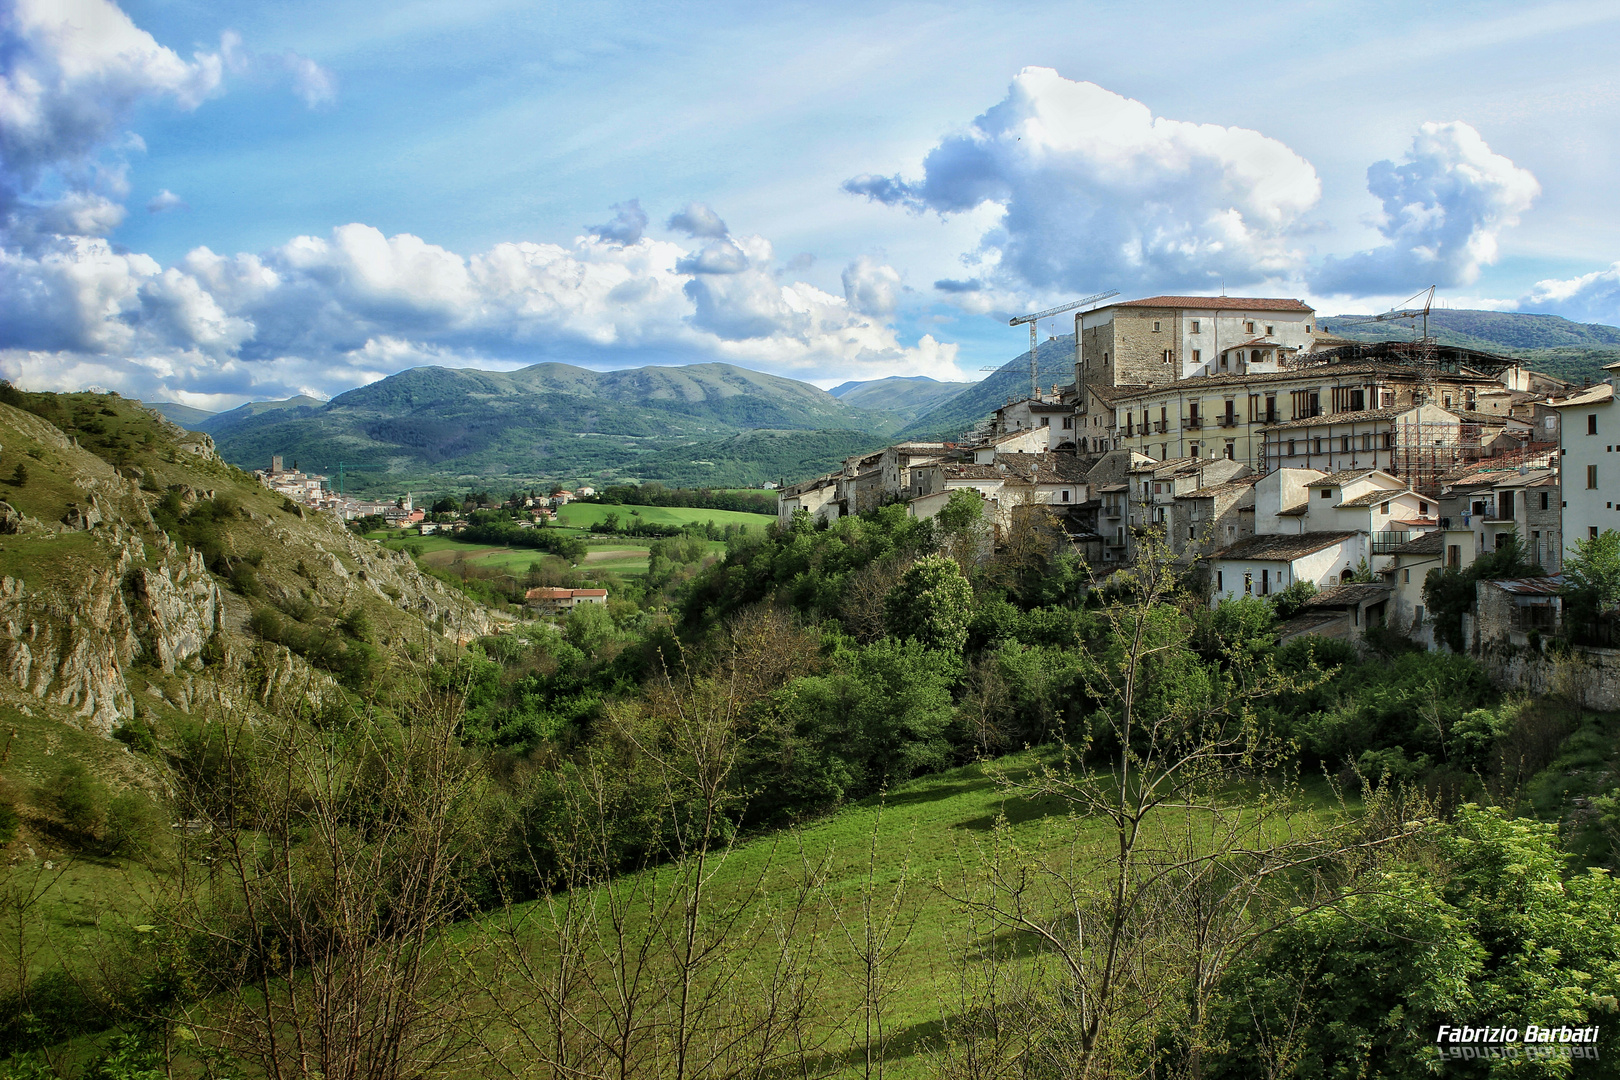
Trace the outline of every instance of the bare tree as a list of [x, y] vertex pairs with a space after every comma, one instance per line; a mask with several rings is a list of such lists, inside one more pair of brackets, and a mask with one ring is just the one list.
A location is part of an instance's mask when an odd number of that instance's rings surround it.
[[182, 775], [184, 815], [208, 823], [202, 850], [189, 850], [165, 914], [172, 934], [191, 943], [199, 993], [172, 1018], [214, 1051], [247, 1060], [269, 1078], [401, 1080], [427, 1075], [454, 1059], [466, 1041], [472, 999], [446, 976], [465, 961], [461, 949], [452, 947], [448, 925], [472, 906], [465, 886], [488, 859], [479, 816], [488, 782], [454, 737], [460, 715], [454, 700], [424, 698], [398, 726], [371, 715], [348, 727], [326, 731], [291, 718], [222, 717], [211, 730], [207, 767]]
[[1069, 811], [1059, 847], [1028, 848], [1002, 822], [977, 887], [952, 892], [965, 906], [983, 912], [994, 924], [1034, 940], [1058, 963], [1053, 1019], [1038, 1031], [1029, 1051], [1056, 1076], [1135, 1075], [1151, 1068], [1163, 1032], [1177, 1035], [1189, 1075], [1200, 1074], [1209, 1000], [1234, 961], [1303, 903], [1327, 902], [1335, 890], [1302, 888], [1300, 880], [1409, 833], [1403, 823], [1314, 814], [1282, 770], [1290, 749], [1263, 727], [1252, 707], [1253, 700], [1292, 685], [1243, 647], [1206, 660], [1189, 648], [1194, 625], [1183, 575], [1158, 536], [1144, 535], [1135, 566], [1102, 583], [1101, 640], [1081, 675], [1090, 713], [1086, 735], [1028, 777], [1001, 776], [1010, 797], [1056, 800]]

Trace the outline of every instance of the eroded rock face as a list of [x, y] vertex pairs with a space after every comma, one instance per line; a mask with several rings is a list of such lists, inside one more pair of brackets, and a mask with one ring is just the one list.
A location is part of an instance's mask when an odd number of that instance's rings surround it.
[[0, 577], [0, 671], [13, 683], [42, 700], [68, 708], [91, 728], [108, 735], [120, 719], [133, 714], [133, 700], [122, 672], [140, 648], [115, 572], [98, 570], [75, 594], [65, 610], [49, 598], [30, 596], [20, 581]]
[[189, 561], [176, 572], [167, 565], [140, 568], [132, 571], [130, 580], [137, 607], [136, 615], [137, 631], [150, 646], [156, 662], [166, 674], [173, 674], [177, 664], [200, 654], [207, 640], [220, 629], [221, 598], [218, 586], [208, 574], [199, 554], [192, 551]]

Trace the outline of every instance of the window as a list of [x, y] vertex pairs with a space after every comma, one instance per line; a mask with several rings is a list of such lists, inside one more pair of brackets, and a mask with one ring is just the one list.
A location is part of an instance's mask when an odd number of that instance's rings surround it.
[[1540, 509], [1544, 511], [1549, 510], [1549, 494], [1543, 491], [1540, 495]]
[[1409, 567], [1403, 570], [1403, 583], [1408, 584], [1411, 582], [1411, 571]]
[[1274, 334], [1274, 327], [1271, 325], [1267, 325], [1265, 329], [1266, 336], [1270, 336]]
[[1351, 389], [1348, 394], [1349, 402], [1349, 409], [1352, 411], [1362, 411], [1365, 407], [1365, 392], [1361, 389]]
[[1235, 440], [1227, 439], [1225, 443], [1224, 455], [1227, 460], [1235, 460]]
[[1217, 593], [1224, 592], [1224, 577], [1222, 571], [1217, 571]]
[[1190, 332], [1196, 334], [1201, 332], [1201, 325], [1200, 320], [1191, 320], [1190, 327]]
[[1065, 429], [1072, 429], [1073, 425], [1073, 416], [1064, 416], [1062, 427]]
[[1586, 474], [1586, 488], [1589, 490], [1596, 490], [1598, 486], [1597, 481], [1597, 465], [1587, 465]]
[[1287, 456], [1292, 457], [1296, 455], [1296, 439], [1289, 439], [1287, 443]]
[[1197, 458], [1201, 456], [1201, 447], [1199, 442], [1192, 442], [1189, 448], [1190, 456]]
[[1195, 366], [1201, 362], [1201, 350], [1195, 349], [1191, 353], [1192, 362]]
[[1255, 322], [1249, 321], [1244, 324], [1245, 333], [1253, 333], [1255, 328]]
[[1252, 572], [1245, 572], [1244, 579], [1244, 589], [1245, 595], [1252, 595], [1253, 589]]
[[1369, 450], [1371, 447], [1371, 434], [1363, 434], [1361, 437], [1361, 450]]
[[1341, 439], [1341, 452], [1347, 453], [1350, 452], [1350, 436], [1343, 436]]
[[1170, 365], [1173, 361], [1173, 350], [1169, 349], [1165, 349], [1163, 355], [1163, 362]]
[[1390, 503], [1386, 502], [1380, 504], [1380, 512], [1382, 516], [1387, 516], [1390, 512]]
[[1063, 489], [1061, 498], [1063, 502], [1069, 502], [1071, 497], [1071, 492], [1067, 489]]
[[1323, 488], [1320, 492], [1320, 497], [1326, 499], [1332, 498], [1333, 494], [1333, 490], [1329, 488]]
[[1152, 328], [1154, 332], [1159, 332], [1161, 329], [1161, 325], [1160, 321], [1154, 321]]
[[1269, 569], [1262, 569], [1260, 595], [1269, 595]]
[[1597, 423], [1597, 413], [1591, 413], [1587, 415], [1587, 435], [1594, 435], [1598, 434]]
[[1429, 510], [1428, 502], [1424, 501], [1420, 501], [1419, 506], [1419, 513], [1422, 515], [1427, 515]]
[[1460, 545], [1448, 545], [1447, 550], [1447, 565], [1455, 569], [1460, 566]]
[[1425, 610], [1421, 604], [1414, 607], [1414, 620], [1413, 625], [1417, 626], [1422, 624], [1424, 620]]
[[1050, 422], [1049, 417], [1043, 416], [1041, 419], [1040, 427], [1048, 427]]
[[1313, 332], [1312, 324], [1306, 324], [1305, 329], [1305, 333], [1309, 334]]
[[1599, 529], [1595, 526], [1588, 526], [1588, 538], [1592, 540], [1597, 540], [1599, 533]]
[[1313, 440], [1313, 453], [1318, 454], [1322, 453], [1322, 439], [1318, 437]]

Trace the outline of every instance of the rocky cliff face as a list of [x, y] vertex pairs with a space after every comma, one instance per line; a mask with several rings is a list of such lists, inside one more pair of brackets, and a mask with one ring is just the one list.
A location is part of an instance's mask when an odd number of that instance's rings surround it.
[[[261, 706], [272, 707], [296, 697], [318, 706], [337, 684], [284, 647], [260, 640], [246, 628], [254, 606], [302, 603], [327, 611], [366, 610], [383, 631], [380, 645], [424, 638], [462, 643], [500, 630], [505, 620], [418, 571], [410, 558], [355, 536], [331, 516], [285, 512], [279, 499], [218, 459], [209, 438], [162, 423], [143, 463], [114, 466], [37, 416], [0, 404], [0, 457], [24, 455], [29, 474], [40, 476], [0, 503], [0, 558], [11, 571], [0, 575], [0, 686], [6, 683], [90, 731], [108, 735], [138, 712], [137, 692], [186, 713], [245, 691]], [[229, 563], [254, 565], [259, 583], [252, 599], [224, 589], [199, 553], [176, 543], [157, 523], [151, 511], [171, 491], [189, 508], [220, 494], [236, 507], [221, 533]], [[198, 661], [210, 648], [216, 662], [206, 671]]]

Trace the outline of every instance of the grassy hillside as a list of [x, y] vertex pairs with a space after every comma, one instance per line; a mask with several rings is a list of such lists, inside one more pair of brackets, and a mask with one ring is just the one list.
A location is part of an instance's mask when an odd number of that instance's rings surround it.
[[[1429, 332], [1441, 343], [1521, 358], [1537, 370], [1578, 383], [1587, 380], [1598, 381], [1606, 376], [1603, 365], [1620, 361], [1620, 328], [1601, 324], [1579, 324], [1555, 315], [1463, 309], [1436, 309], [1429, 316]], [[1341, 315], [1320, 319], [1323, 331], [1360, 342], [1411, 337], [1410, 323], [1348, 323], [1354, 316]]]
[[[273, 410], [245, 408], [210, 419], [205, 425], [228, 460], [254, 468], [276, 453], [305, 467], [334, 473], [342, 461], [352, 491], [434, 483], [535, 483], [562, 478], [655, 479], [679, 485], [749, 486], [794, 470], [807, 460], [817, 469], [894, 431], [900, 421], [889, 415], [851, 408], [811, 385], [719, 364], [596, 373], [559, 364], [544, 364], [510, 373], [434, 368], [413, 369], [339, 396], [329, 403], [288, 402]], [[815, 432], [802, 442], [771, 438], [769, 432]]]
[[164, 402], [143, 402], [144, 405], [178, 425], [189, 430], [200, 430], [202, 423], [218, 414], [176, 403]]
[[830, 390], [830, 394], [852, 407], [890, 412], [906, 421], [913, 420], [974, 385], [966, 382], [942, 382], [922, 376], [914, 376], [845, 383]]
[[[900, 434], [904, 438], [954, 438], [986, 419], [1010, 399], [1021, 400], [1029, 396], [1029, 355], [1026, 351], [977, 383], [942, 402], [907, 425]], [[1044, 389], [1074, 382], [1074, 336], [1070, 334], [1050, 339], [1038, 345], [1036, 352], [1039, 383]]]

